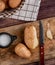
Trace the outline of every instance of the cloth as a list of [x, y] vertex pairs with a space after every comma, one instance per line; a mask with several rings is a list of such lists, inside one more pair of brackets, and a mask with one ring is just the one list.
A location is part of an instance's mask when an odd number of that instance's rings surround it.
[[4, 13], [0, 13], [0, 18], [2, 18], [6, 17], [16, 19], [28, 21], [36, 21], [37, 19], [38, 14], [40, 5], [41, 0], [25, 0], [23, 3], [22, 1], [23, 5], [20, 5], [23, 7], [21, 8], [18, 7], [17, 9], [9, 11], [10, 12], [6, 11]]

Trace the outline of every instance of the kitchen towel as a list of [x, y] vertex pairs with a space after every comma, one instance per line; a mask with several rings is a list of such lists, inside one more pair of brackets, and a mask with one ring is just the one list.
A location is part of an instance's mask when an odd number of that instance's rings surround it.
[[2, 13], [0, 13], [0, 18], [5, 18], [3, 17], [7, 18], [5, 17], [9, 18], [22, 20], [29, 21], [36, 21], [37, 19], [38, 14], [40, 6], [40, 4], [41, 0], [25, 0], [25, 1], [21, 3], [23, 3], [22, 8], [18, 8], [12, 11], [8, 11], [10, 12], [6, 11]]

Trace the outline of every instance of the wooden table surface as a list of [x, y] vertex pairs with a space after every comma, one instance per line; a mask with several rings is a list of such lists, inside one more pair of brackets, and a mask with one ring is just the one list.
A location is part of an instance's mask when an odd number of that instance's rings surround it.
[[[39, 13], [38, 18], [38, 20], [47, 18], [52, 17], [54, 17], [55, 15], [55, 0], [42, 0], [42, 1]], [[18, 20], [14, 20], [6, 19], [0, 19], [0, 28], [3, 27], [9, 26], [12, 25], [24, 23], [24, 21], [18, 22]], [[47, 65], [55, 65], [55, 59], [54, 58], [52, 59], [46, 60], [45, 63]], [[32, 64], [28, 64], [31, 65], [38, 65], [38, 63], [34, 63]]]
[[51, 17], [55, 16], [55, 0], [42, 0], [40, 10], [39, 12], [38, 19], [41, 19]]

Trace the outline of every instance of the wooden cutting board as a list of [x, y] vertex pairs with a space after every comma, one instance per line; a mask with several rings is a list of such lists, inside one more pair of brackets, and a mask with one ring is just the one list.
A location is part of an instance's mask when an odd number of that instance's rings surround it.
[[[18, 65], [25, 64], [33, 62], [39, 61], [39, 47], [35, 48], [37, 49], [31, 50], [30, 50], [32, 54], [32, 55], [29, 59], [25, 59], [20, 57], [15, 54], [14, 49], [16, 45], [20, 42], [24, 42], [23, 37], [25, 36], [23, 35], [25, 27], [30, 25], [34, 25], [36, 28], [36, 29], [38, 36], [38, 40], [39, 38], [39, 25], [38, 21], [34, 22], [28, 23], [12, 26], [3, 28], [0, 28], [0, 32], [7, 32], [13, 35], [17, 35], [18, 39], [14, 41], [10, 47], [5, 49], [0, 48], [0, 65]], [[55, 17], [51, 18], [50, 18], [42, 20], [43, 21], [44, 33], [44, 37], [45, 37], [44, 41], [45, 45], [44, 43], [45, 53], [45, 61], [47, 59], [54, 58], [55, 56]], [[48, 21], [50, 24], [50, 25], [54, 39], [53, 37], [53, 40], [49, 40], [46, 36], [47, 26]]]

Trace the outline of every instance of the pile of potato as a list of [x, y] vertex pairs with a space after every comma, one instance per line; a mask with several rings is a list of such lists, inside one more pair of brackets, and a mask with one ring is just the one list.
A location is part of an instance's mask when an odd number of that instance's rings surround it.
[[19, 6], [21, 2], [21, 0], [0, 0], [0, 12], [2, 12], [6, 9], [13, 8], [15, 8]]
[[37, 34], [36, 28], [33, 26], [27, 26], [24, 31], [24, 39], [25, 45], [22, 43], [18, 43], [16, 47], [15, 48], [15, 53], [19, 56], [23, 58], [30, 58], [32, 54], [30, 50], [32, 50], [39, 46], [39, 44]]

